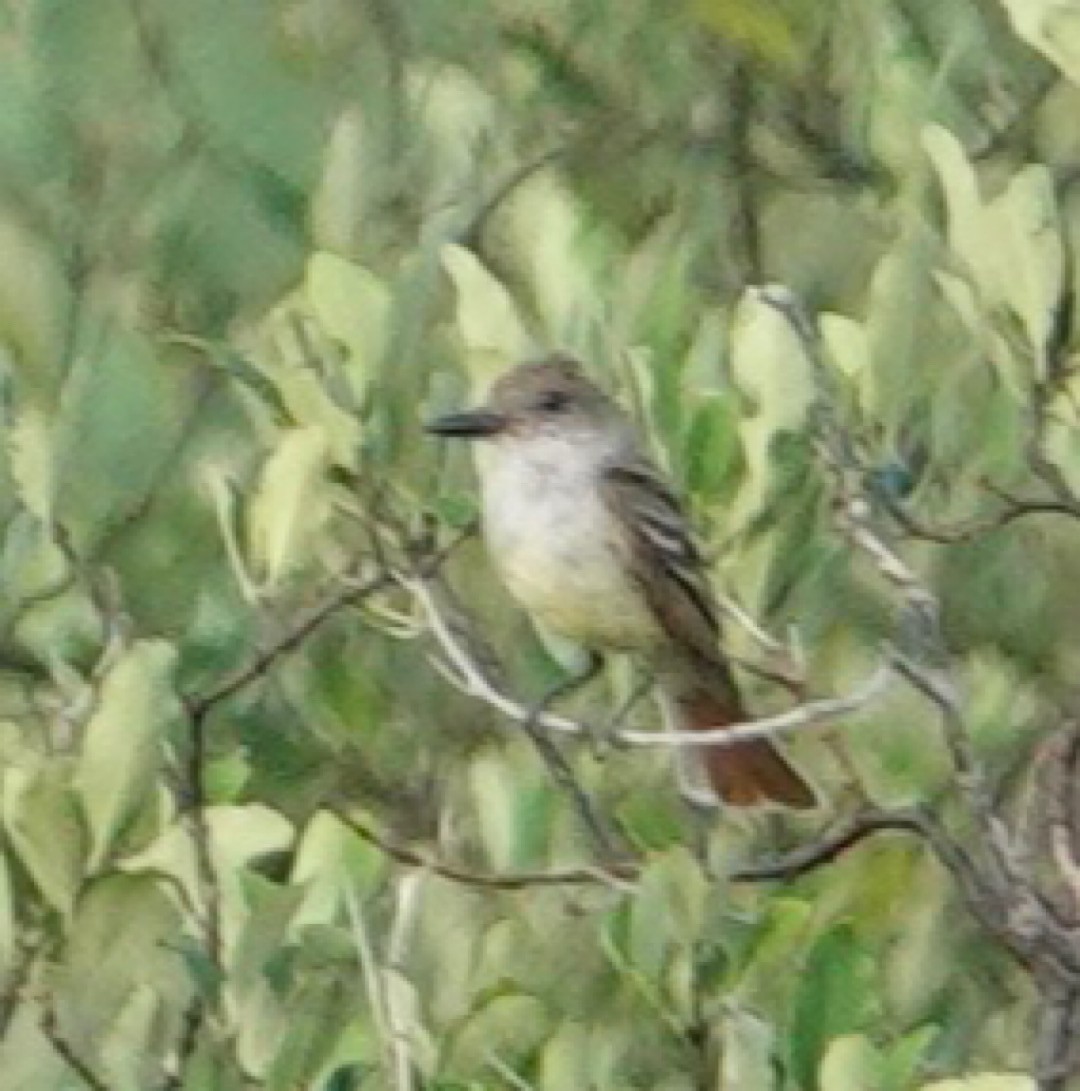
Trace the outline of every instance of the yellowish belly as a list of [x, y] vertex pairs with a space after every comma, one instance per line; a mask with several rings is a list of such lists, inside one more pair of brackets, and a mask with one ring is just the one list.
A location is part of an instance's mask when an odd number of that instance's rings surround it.
[[491, 554], [510, 593], [546, 630], [591, 648], [644, 652], [661, 637], [659, 626], [634, 579], [627, 571], [621, 529], [593, 486], [570, 478], [557, 481], [539, 471], [524, 487], [520, 473], [504, 479], [496, 469], [485, 477], [485, 533]]

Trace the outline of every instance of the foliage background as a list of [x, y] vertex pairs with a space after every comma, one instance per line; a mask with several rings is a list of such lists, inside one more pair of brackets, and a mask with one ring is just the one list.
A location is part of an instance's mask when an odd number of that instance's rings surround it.
[[[880, 528], [939, 599], [973, 753], [990, 775], [1000, 816], [1011, 821], [1036, 747], [1072, 714], [1079, 629], [1073, 487], [1080, 470], [1069, 354], [1078, 211], [1080, 33], [1072, 8], [1055, 0], [679, 0], [473, 0], [231, 0], [4, 0], [0, 5], [0, 522], [0, 1087], [14, 1089], [623, 1088], [1030, 1088], [1046, 991], [965, 909], [953, 878], [916, 838], [878, 837], [788, 884], [745, 884], [739, 867], [813, 840], [862, 806], [929, 808], [976, 852], [982, 848], [930, 701], [901, 686], [845, 724], [803, 734], [791, 745], [822, 788], [827, 809], [809, 818], [692, 816], [655, 751], [568, 749], [576, 779], [639, 859], [638, 882], [495, 887], [406, 866], [404, 844], [481, 878], [602, 863], [544, 763], [506, 719], [441, 678], [421, 604], [400, 585], [348, 601], [341, 588], [449, 540], [475, 513], [469, 456], [423, 437], [423, 418], [467, 401], [498, 368], [541, 346], [573, 349], [636, 410], [690, 503], [721, 588], [803, 653], [810, 694], [844, 693], [870, 670], [893, 627], [896, 594], [838, 528], [807, 416], [819, 393], [810, 361], [788, 325], [745, 286], [780, 281], [812, 306]], [[470, 541], [443, 566], [524, 701], [557, 675]], [[621, 665], [572, 711], [600, 721], [632, 683]], [[1014, 495], [1049, 495], [1059, 509], [1006, 519], [989, 483]], [[747, 674], [751, 707], [776, 712], [791, 696]], [[335, 607], [285, 648], [299, 618], [328, 600]], [[976, 526], [946, 543], [912, 531], [918, 526]], [[736, 627], [732, 646], [751, 658], [757, 649]], [[1069, 906], [1069, 874], [1047, 880]]]

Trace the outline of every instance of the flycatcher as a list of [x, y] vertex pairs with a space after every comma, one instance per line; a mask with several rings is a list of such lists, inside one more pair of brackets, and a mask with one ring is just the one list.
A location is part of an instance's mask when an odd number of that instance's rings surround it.
[[[488, 440], [480, 466], [484, 532], [489, 551], [509, 591], [542, 628], [596, 653], [616, 651], [640, 655], [655, 678], [666, 706], [674, 711], [677, 726], [697, 730], [720, 728], [746, 719], [731, 671], [719, 647], [717, 610], [678, 499], [647, 457], [628, 417], [568, 357], [556, 356], [511, 370], [496, 381], [483, 408], [444, 416], [427, 426], [435, 434]], [[768, 741], [753, 741], [728, 747], [698, 748], [712, 789], [727, 804], [744, 806], [770, 802], [798, 808], [814, 807], [814, 792]]]

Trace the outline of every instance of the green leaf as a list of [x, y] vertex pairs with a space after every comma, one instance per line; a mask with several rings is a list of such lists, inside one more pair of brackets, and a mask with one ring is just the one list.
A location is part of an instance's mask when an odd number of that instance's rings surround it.
[[192, 371], [169, 364], [147, 337], [113, 324], [95, 323], [87, 329], [79, 345], [81, 352], [67, 375], [54, 428], [56, 489], [53, 509], [80, 553], [90, 551], [108, 530], [124, 520], [142, 516], [147, 499], [160, 487], [160, 477], [176, 457], [178, 439], [191, 422], [189, 418], [197, 393]]
[[848, 925], [840, 924], [822, 934], [808, 952], [804, 965], [798, 973], [788, 1051], [792, 1072], [801, 1086], [812, 1087], [828, 1045], [835, 1037], [863, 1030], [881, 1016], [876, 963]]
[[309, 1085], [329, 1059], [351, 1015], [349, 1009], [354, 998], [333, 979], [327, 981], [324, 974], [322, 980], [314, 976], [291, 998], [290, 1015], [278, 1044], [276, 1054], [265, 1075], [264, 1082], [267, 1091], [292, 1091], [296, 1088]]
[[915, 1078], [924, 1064], [926, 1056], [934, 1042], [940, 1035], [942, 1029], [935, 1025], [928, 1025], [919, 1028], [906, 1035], [890, 1049], [886, 1051], [882, 1068], [883, 1076], [883, 1086], [886, 1091], [906, 1091], [914, 1085]]
[[155, 779], [163, 760], [162, 741], [165, 730], [178, 711], [172, 684], [177, 655], [174, 646], [162, 641], [141, 641], [133, 645], [112, 667], [101, 686], [96, 710], [86, 726], [74, 781], [91, 835], [89, 869], [96, 870], [104, 863], [118, 835], [143, 802], [156, 793]]

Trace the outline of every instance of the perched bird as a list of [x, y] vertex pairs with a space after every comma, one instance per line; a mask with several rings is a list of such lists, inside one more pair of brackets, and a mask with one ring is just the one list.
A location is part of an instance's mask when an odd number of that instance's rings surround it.
[[[511, 369], [494, 383], [484, 407], [443, 416], [427, 426], [435, 434], [487, 441], [479, 464], [484, 532], [488, 550], [508, 589], [541, 628], [590, 651], [594, 664], [604, 651], [635, 653], [646, 663], [677, 726], [697, 730], [720, 728], [746, 719], [731, 671], [719, 647], [717, 611], [679, 501], [644, 452], [633, 425], [617, 404], [587, 378], [579, 363], [562, 355]], [[757, 740], [734, 745], [697, 748], [713, 791], [724, 802], [738, 807], [771, 802], [796, 808], [814, 807], [816, 799], [809, 786], [768, 741]]]

